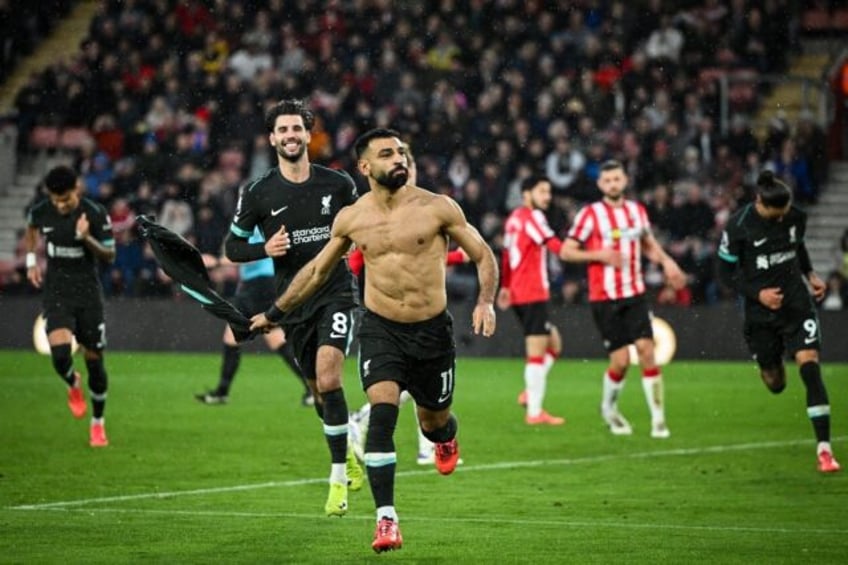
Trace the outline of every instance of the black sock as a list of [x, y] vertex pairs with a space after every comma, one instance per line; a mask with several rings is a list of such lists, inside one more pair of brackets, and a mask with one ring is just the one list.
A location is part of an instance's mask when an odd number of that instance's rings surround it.
[[342, 388], [321, 394], [324, 400], [323, 413], [324, 432], [330, 451], [332, 463], [344, 463], [346, 459], [347, 445], [347, 435], [348, 414], [346, 402]]
[[54, 368], [60, 377], [70, 386], [74, 386], [74, 376], [73, 361], [70, 344], [61, 344], [63, 345], [51, 346], [51, 357]]
[[[381, 403], [371, 406], [369, 425], [366, 438], [365, 453], [366, 469], [376, 507], [394, 506], [394, 483], [396, 467], [396, 454], [393, 436], [397, 421], [399, 410], [398, 406], [386, 403]], [[379, 458], [371, 454], [379, 454]]]
[[215, 393], [221, 396], [227, 396], [235, 375], [239, 367], [241, 354], [240, 345], [232, 346], [225, 344], [223, 348], [223, 357], [219, 382], [217, 387]]
[[277, 353], [283, 360], [290, 369], [295, 377], [300, 381], [307, 393], [311, 392], [297, 362], [292, 348], [290, 344], [286, 342], [276, 350]]
[[451, 414], [446, 424], [441, 428], [429, 432], [422, 430], [423, 435], [433, 443], [444, 443], [453, 439], [456, 435], [458, 424], [455, 416]]
[[86, 364], [88, 371], [88, 384], [90, 392], [93, 418], [102, 418], [105, 410], [106, 398], [108, 386], [108, 377], [103, 362], [102, 353], [100, 358], [92, 360], [86, 358]]
[[806, 362], [800, 368], [800, 374], [806, 388], [807, 412], [813, 426], [815, 435], [818, 442], [830, 442], [830, 409], [828, 396], [821, 375], [819, 362]]

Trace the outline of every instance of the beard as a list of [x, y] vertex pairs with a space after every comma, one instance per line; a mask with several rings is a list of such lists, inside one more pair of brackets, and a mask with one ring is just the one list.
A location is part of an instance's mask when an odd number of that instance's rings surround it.
[[375, 176], [374, 179], [381, 185], [387, 188], [393, 192], [396, 191], [407, 183], [409, 177], [407, 168], [400, 166], [391, 171]]
[[298, 161], [302, 157], [306, 150], [306, 145], [301, 143], [298, 149], [294, 154], [290, 154], [285, 151], [285, 145], [286, 144], [282, 143], [276, 146], [276, 152], [279, 157], [285, 160], [293, 163]]
[[621, 191], [617, 193], [608, 193], [605, 197], [612, 201], [617, 202], [623, 199], [624, 197], [624, 191]]

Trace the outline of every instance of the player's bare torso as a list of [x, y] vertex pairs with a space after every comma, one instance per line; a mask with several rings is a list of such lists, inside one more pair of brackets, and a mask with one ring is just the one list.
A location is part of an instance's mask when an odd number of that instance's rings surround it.
[[408, 323], [429, 319], [444, 311], [447, 303], [445, 285], [445, 255], [447, 251], [447, 239], [444, 233], [447, 201], [431, 193], [415, 187], [405, 187], [400, 193], [393, 196], [388, 206], [378, 200], [374, 193], [367, 193], [345, 212], [343, 234], [354, 242], [362, 252], [366, 263], [365, 305], [368, 309], [391, 320]]

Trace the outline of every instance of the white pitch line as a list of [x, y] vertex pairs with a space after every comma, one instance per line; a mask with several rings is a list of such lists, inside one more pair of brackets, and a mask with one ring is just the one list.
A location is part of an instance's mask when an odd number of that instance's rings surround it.
[[[608, 462], [615, 460], [642, 459], [675, 456], [696, 455], [748, 450], [778, 448], [811, 443], [810, 438], [792, 440], [735, 444], [618, 454], [611, 454], [576, 458], [545, 460], [507, 462], [475, 465], [466, 465], [457, 468], [456, 472], [469, 472], [516, 469], [543, 466], [565, 466]], [[325, 484], [328, 478], [317, 478], [286, 481], [272, 481], [261, 483], [179, 491], [143, 493], [132, 495], [125, 495], [12, 506], [6, 508], [12, 510], [35, 510], [60, 508], [110, 502], [122, 502], [136, 500], [173, 498], [181, 496], [203, 495], [281, 487], [291, 487], [312, 484]], [[434, 471], [429, 468], [425, 470], [403, 471], [397, 473], [397, 477], [431, 475]], [[833, 437], [832, 442], [844, 441], [848, 436]]]
[[[848, 529], [807, 528], [735, 526], [695, 525], [598, 521], [576, 521], [541, 519], [537, 520], [519, 519], [507, 517], [428, 517], [404, 515], [404, 522], [474, 523], [479, 524], [510, 524], [520, 526], [542, 526], [599, 529], [609, 528], [685, 530], [723, 532], [736, 532], [803, 535], [810, 534], [833, 535], [848, 535]], [[115, 514], [148, 514], [178, 516], [203, 516], [225, 518], [311, 519], [326, 522], [327, 518], [321, 514], [313, 513], [309, 514], [274, 512], [206, 511], [111, 508], [62, 508], [54, 507], [42, 509], [46, 511]], [[373, 515], [349, 515], [344, 518], [349, 521], [374, 521]]]

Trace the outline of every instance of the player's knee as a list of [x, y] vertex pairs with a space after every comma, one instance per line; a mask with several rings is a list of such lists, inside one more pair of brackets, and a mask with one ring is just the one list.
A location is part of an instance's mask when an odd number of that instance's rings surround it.
[[73, 361], [72, 362], [71, 344], [62, 344], [60, 345], [51, 346], [51, 358], [55, 371], [61, 376], [66, 376], [71, 369]]
[[786, 386], [785, 371], [782, 365], [771, 367], [761, 367], [761, 377], [764, 383], [770, 391], [775, 394], [779, 394], [784, 390]]
[[368, 453], [389, 453], [394, 451], [394, 447], [393, 436], [398, 417], [399, 406], [388, 403], [379, 403], [372, 406], [370, 412], [369, 425], [366, 440], [365, 451]]
[[88, 372], [88, 385], [92, 393], [97, 394], [101, 394], [105, 393], [108, 387], [108, 379], [102, 356], [92, 359], [86, 358], [86, 365]]

